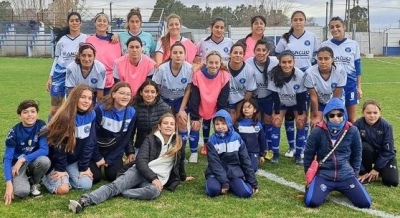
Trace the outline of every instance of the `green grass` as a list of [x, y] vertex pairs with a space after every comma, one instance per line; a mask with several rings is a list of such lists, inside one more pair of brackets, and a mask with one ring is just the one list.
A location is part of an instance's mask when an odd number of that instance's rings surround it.
[[[200, 157], [200, 163], [196, 165], [187, 164], [187, 174], [196, 177], [195, 181], [181, 185], [174, 193], [164, 192], [158, 200], [150, 201], [126, 200], [120, 197], [113, 198], [97, 206], [88, 208], [79, 216], [86, 217], [216, 217], [354, 217], [372, 217], [371, 215], [329, 202], [317, 209], [309, 209], [305, 207], [298, 191], [271, 181], [258, 175], [260, 193], [249, 199], [239, 199], [230, 195], [211, 199], [206, 197], [204, 190], [204, 177], [203, 173], [206, 165], [205, 157]], [[0, 142], [4, 143], [7, 132], [18, 120], [16, 113], [16, 108], [19, 102], [25, 99], [33, 99], [40, 102], [40, 117], [45, 120], [49, 111], [49, 96], [45, 89], [49, 71], [52, 63], [52, 59], [0, 58]], [[400, 103], [397, 99], [400, 80], [400, 73], [398, 69], [400, 62], [398, 58], [363, 59], [363, 89], [364, 97], [361, 102], [366, 99], [377, 99], [382, 103], [383, 111], [383, 116], [393, 124], [396, 148], [400, 151], [400, 137], [399, 133], [400, 125], [399, 113]], [[70, 217], [74, 216], [67, 210], [68, 199], [78, 199], [83, 192], [74, 190], [65, 196], [57, 196], [47, 193], [42, 186], [44, 196], [39, 199], [15, 199], [9, 207], [0, 203], [0, 217]], [[400, 207], [399, 188], [387, 188], [377, 182], [366, 187], [373, 199], [373, 209], [382, 210], [400, 217]], [[261, 168], [278, 175], [288, 180], [300, 184], [304, 184], [304, 177], [303, 168], [294, 164], [292, 159], [282, 157], [278, 165], [264, 164]], [[287, 148], [284, 136], [281, 145], [281, 152], [285, 152]], [[4, 195], [5, 183], [0, 186], [1, 197]], [[343, 197], [338, 193], [331, 193], [336, 197]], [[0, 149], [0, 153], [4, 153], [4, 145]], [[388, 64], [378, 61], [380, 60], [395, 64]], [[1, 167], [0, 174], [4, 174]]]

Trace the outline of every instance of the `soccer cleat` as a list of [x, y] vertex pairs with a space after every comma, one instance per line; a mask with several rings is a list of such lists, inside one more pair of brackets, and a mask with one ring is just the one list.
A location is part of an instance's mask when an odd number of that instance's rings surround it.
[[293, 158], [291, 157], [293, 157], [295, 153], [295, 149], [290, 149], [285, 153], [285, 157]]
[[303, 158], [300, 156], [296, 156], [295, 159], [295, 163], [298, 165], [303, 165], [304, 163]]
[[80, 199], [79, 201], [71, 200], [69, 200], [69, 204], [68, 209], [75, 213], [77, 213], [77, 214], [83, 211], [84, 207], [83, 201]]
[[268, 150], [265, 155], [265, 158], [268, 160], [272, 160], [272, 159], [274, 155], [272, 150]]
[[33, 184], [31, 187], [31, 188], [30, 192], [31, 196], [36, 197], [40, 197], [41, 195], [40, 188], [40, 184]]
[[198, 161], [198, 154], [196, 153], [191, 153], [190, 157], [189, 158], [189, 163], [197, 163]]
[[205, 143], [202, 147], [201, 151], [201, 155], [206, 156], [207, 154], [207, 148]]

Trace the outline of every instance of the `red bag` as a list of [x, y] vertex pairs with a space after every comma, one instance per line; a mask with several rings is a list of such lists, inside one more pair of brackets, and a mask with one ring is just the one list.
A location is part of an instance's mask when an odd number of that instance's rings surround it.
[[308, 184], [310, 184], [316, 175], [317, 172], [319, 167], [319, 164], [315, 157], [307, 171], [305, 176], [306, 178], [307, 185]]

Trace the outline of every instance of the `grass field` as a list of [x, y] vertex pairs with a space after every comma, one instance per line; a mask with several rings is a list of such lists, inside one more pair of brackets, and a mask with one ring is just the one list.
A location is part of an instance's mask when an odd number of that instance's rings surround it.
[[[222, 217], [372, 217], [372, 215], [333, 203], [329, 201], [317, 209], [309, 209], [305, 207], [299, 191], [272, 181], [261, 176], [257, 176], [259, 183], [260, 193], [249, 199], [239, 199], [230, 195], [211, 199], [206, 197], [204, 190], [204, 177], [203, 173], [206, 165], [205, 157], [200, 157], [199, 164], [187, 164], [187, 174], [196, 177], [195, 181], [181, 185], [174, 193], [164, 192], [160, 198], [154, 201], [125, 200], [119, 196], [94, 207], [87, 208], [79, 217]], [[45, 84], [47, 80], [52, 59], [0, 58], [0, 141], [3, 145], [0, 149], [1, 156], [3, 155], [5, 137], [9, 130], [18, 120], [16, 109], [19, 102], [25, 99], [33, 99], [40, 102], [40, 118], [46, 119], [49, 111], [49, 96], [45, 89]], [[400, 151], [400, 112], [400, 102], [398, 98], [400, 94], [400, 58], [376, 58], [363, 60], [363, 86], [362, 86], [364, 97], [361, 102], [366, 99], [376, 99], [381, 102], [383, 109], [383, 116], [393, 124], [394, 129], [395, 145]], [[5, 206], [0, 202], [0, 217], [72, 217], [67, 208], [68, 200], [77, 198], [83, 193], [79, 191], [71, 191], [67, 196], [57, 196], [47, 193], [42, 186], [43, 197], [36, 199], [30, 198], [22, 200], [15, 199], [10, 206]], [[373, 200], [373, 209], [383, 211], [400, 217], [400, 188], [389, 188], [382, 186], [379, 182], [366, 186]], [[282, 156], [278, 165], [265, 164], [260, 168], [301, 185], [304, 183], [304, 172], [302, 167], [295, 165], [292, 159], [286, 158]], [[287, 148], [284, 136], [281, 145], [281, 152], [285, 152]], [[0, 184], [0, 195], [4, 195], [5, 183]], [[339, 193], [331, 193], [334, 197], [343, 198]], [[3, 170], [1, 166], [0, 173], [3, 176]]]

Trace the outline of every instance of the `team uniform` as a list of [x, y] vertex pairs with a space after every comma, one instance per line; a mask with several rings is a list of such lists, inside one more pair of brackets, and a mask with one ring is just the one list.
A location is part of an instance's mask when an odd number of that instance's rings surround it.
[[149, 57], [150, 57], [152, 53], [154, 53], [156, 46], [155, 40], [154, 40], [153, 36], [149, 33], [141, 31], [136, 35], [133, 34], [130, 31], [124, 32], [118, 34], [123, 55], [128, 53], [126, 43], [130, 37], [131, 38], [132, 36], [136, 36], [140, 38], [142, 42], [142, 49], [143, 53]]
[[113, 72], [113, 68], [114, 60], [120, 57], [121, 57], [121, 53], [122, 53], [120, 45], [117, 43], [111, 43], [110, 40], [112, 34], [109, 34], [105, 37], [104, 37], [96, 35], [88, 37], [86, 40], [87, 43], [91, 43], [96, 49], [96, 59], [102, 63], [105, 66], [106, 70], [106, 77], [104, 89], [105, 96], [114, 84]]
[[[94, 111], [84, 113], [78, 112], [75, 119], [75, 133], [76, 143], [73, 151], [67, 153], [63, 147], [57, 148], [59, 147], [52, 146], [50, 150], [49, 155], [52, 165], [49, 173], [42, 179], [43, 183], [49, 192], [54, 193], [58, 186], [66, 183], [76, 189], [90, 190], [92, 186], [92, 179], [86, 175], [79, 178], [79, 173], [86, 171], [89, 167], [89, 163], [92, 157], [93, 151], [97, 142], [96, 138], [95, 119], [96, 115]], [[55, 171], [60, 172], [67, 172], [68, 176], [54, 180], [51, 173]]]
[[322, 77], [318, 68], [318, 65], [315, 65], [307, 69], [304, 82], [304, 86], [308, 89], [314, 89], [317, 94], [318, 98], [318, 111], [323, 111], [327, 102], [331, 99], [334, 92], [336, 88], [343, 88], [346, 84], [347, 75], [343, 68], [339, 67], [332, 66], [331, 74], [327, 80]]
[[[272, 91], [272, 96], [274, 104], [273, 108], [276, 114], [283, 110], [287, 110], [291, 109], [294, 111], [298, 111], [298, 113], [303, 113], [306, 109], [306, 94], [307, 90], [304, 86], [304, 73], [299, 68], [295, 67], [295, 73], [290, 77], [284, 79], [286, 80], [282, 88], [277, 87], [273, 81], [274, 80], [269, 80], [268, 86], [268, 90]], [[274, 153], [274, 158], [278, 158], [279, 156], [280, 128], [281, 127], [272, 127], [271, 134], [271, 146]], [[299, 156], [302, 151], [304, 147], [305, 141], [305, 134], [304, 129], [297, 129], [296, 140], [296, 156]]]
[[346, 85], [344, 89], [346, 104], [346, 106], [349, 106], [358, 104], [358, 99], [357, 84], [358, 76], [361, 76], [361, 58], [359, 46], [357, 42], [350, 39], [345, 38], [341, 41], [333, 39], [323, 42], [320, 46], [328, 46], [333, 50], [335, 58], [334, 59], [336, 66], [340, 66], [344, 69], [347, 74], [347, 81]]
[[312, 65], [312, 61], [319, 47], [317, 39], [314, 33], [308, 31], [304, 31], [304, 33], [298, 38], [293, 35], [293, 34], [289, 36], [289, 44], [282, 36], [280, 39], [275, 49], [275, 53], [281, 53], [285, 50], [290, 50], [294, 54], [295, 60], [295, 66], [299, 68], [304, 72]]
[[119, 110], [115, 107], [110, 110], [106, 110], [103, 104], [101, 104], [95, 108], [96, 116], [96, 134], [98, 139], [100, 138], [111, 139], [116, 138], [116, 144], [108, 148], [104, 148], [97, 146], [95, 148], [92, 157], [92, 161], [90, 165], [91, 172], [93, 173], [93, 179], [94, 183], [100, 181], [102, 176], [101, 169], [94, 164], [104, 158], [107, 165], [104, 169], [105, 177], [107, 181], [111, 181], [115, 180], [118, 172], [124, 165], [122, 158], [124, 153], [127, 155], [134, 154], [133, 139], [133, 131], [136, 119], [136, 111], [132, 106], [128, 106], [121, 110]]
[[132, 95], [135, 96], [141, 84], [145, 81], [147, 77], [151, 77], [153, 75], [154, 67], [156, 64], [151, 58], [145, 55], [141, 55], [141, 58], [138, 64], [135, 66], [130, 63], [130, 58], [128, 54], [127, 54], [119, 58], [114, 61], [114, 65], [113, 74], [116, 81], [123, 81], [129, 83], [131, 87], [132, 91]]
[[[95, 59], [89, 73], [85, 78], [82, 73], [81, 65], [74, 62], [67, 66], [66, 76], [66, 80], [65, 84], [68, 89], [71, 89], [75, 87], [80, 84], [86, 84], [88, 85], [95, 90], [102, 90], [104, 89], [106, 80], [106, 69], [104, 65], [99, 61]], [[94, 93], [94, 98], [92, 99], [96, 99], [96, 91]]]
[[[15, 196], [20, 197], [25, 197], [29, 195], [32, 184], [33, 185], [39, 184], [42, 178], [50, 167], [50, 161], [48, 157], [48, 146], [46, 136], [38, 136], [39, 132], [46, 126], [45, 122], [41, 120], [37, 120], [33, 126], [29, 127], [25, 127], [21, 122], [15, 125], [8, 133], [5, 143], [6, 147], [3, 162], [3, 168], [6, 183], [11, 180]], [[18, 159], [24, 157], [26, 161], [26, 163], [22, 165], [17, 176], [12, 176], [12, 168], [18, 160]]]
[[202, 62], [205, 63], [207, 54], [211, 51], [216, 51], [220, 53], [223, 61], [226, 65], [229, 61], [230, 57], [229, 53], [232, 46], [233, 46], [233, 42], [230, 38], [226, 38], [224, 37], [222, 41], [218, 43], [214, 42], [210, 35], [209, 37], [206, 38], [200, 41], [197, 45], [197, 51], [196, 56], [200, 57]]
[[84, 43], [87, 39], [87, 35], [82, 33], [75, 38], [71, 38], [67, 35], [64, 36], [57, 42], [55, 50], [55, 58], [50, 73], [51, 78], [52, 76], [52, 81], [50, 93], [51, 97], [59, 97], [63, 98], [67, 92], [65, 85], [66, 73], [66, 69], [69, 64], [74, 61], [77, 54], [80, 43]]
[[256, 82], [254, 76], [254, 70], [251, 66], [246, 64], [244, 61], [242, 67], [238, 70], [234, 70], [230, 68], [228, 63], [228, 68], [230, 73], [232, 76], [229, 82], [230, 86], [229, 95], [229, 108], [232, 109], [236, 109], [237, 104], [239, 103], [245, 98], [246, 92], [252, 92], [256, 90], [257, 88]]
[[[179, 40], [170, 39], [170, 45], [173, 45], [176, 41], [180, 41], [184, 46], [186, 51], [186, 56], [185, 60], [190, 63], [192, 63], [196, 55], [197, 51], [196, 45], [189, 39], [181, 36]], [[170, 51], [164, 51], [164, 49], [162, 45], [161, 39], [159, 40], [158, 40], [155, 51], [156, 52], [162, 53], [163, 55], [162, 61], [164, 62], [166, 60], [170, 57]]]

